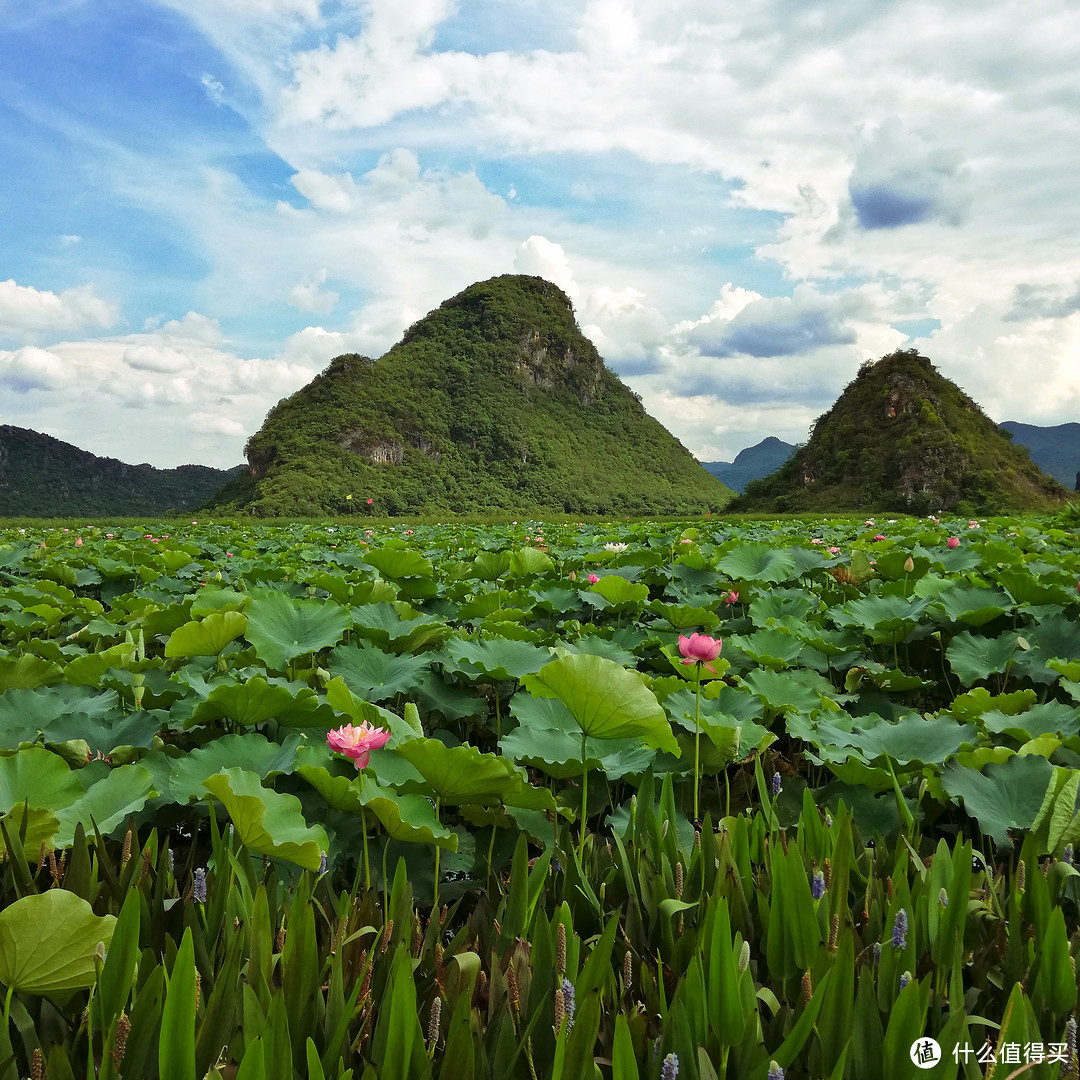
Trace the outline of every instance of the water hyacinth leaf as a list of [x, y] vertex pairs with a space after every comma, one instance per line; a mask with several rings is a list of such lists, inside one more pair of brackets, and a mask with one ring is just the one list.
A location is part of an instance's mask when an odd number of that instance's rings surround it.
[[102, 958], [110, 946], [116, 921], [113, 915], [97, 916], [87, 902], [73, 893], [62, 889], [52, 889], [43, 893], [23, 897], [6, 907], [0, 914], [0, 983], [15, 991], [40, 995], [60, 995], [93, 986], [97, 977], [95, 957]]
[[569, 654], [552, 661], [535, 674], [526, 676], [523, 683], [533, 696], [561, 699], [585, 735], [602, 738], [623, 738], [639, 735], [650, 747], [678, 755], [679, 750], [664, 709], [636, 674], [605, 658], [593, 655]]
[[956, 635], [949, 644], [946, 655], [953, 671], [965, 686], [970, 686], [977, 681], [987, 679], [990, 675], [1005, 672], [1017, 653], [1017, 635], [1005, 634], [995, 638], [977, 636], [965, 631]]
[[254, 645], [258, 656], [270, 669], [283, 670], [289, 661], [305, 653], [316, 652], [339, 641], [352, 622], [349, 611], [332, 601], [291, 599], [281, 591], [264, 590], [255, 595], [248, 609], [247, 639]]
[[263, 787], [259, 776], [235, 766], [203, 780], [203, 787], [224, 806], [242, 843], [253, 852], [283, 859], [310, 870], [319, 869], [322, 854], [328, 850], [328, 840], [321, 826], [308, 826], [302, 814], [300, 801], [293, 796], [279, 793]]
[[233, 610], [213, 612], [198, 620], [185, 623], [172, 632], [166, 645], [165, 654], [166, 658], [197, 656], [216, 656], [232, 641], [242, 636], [247, 628], [247, 617], [243, 613]]
[[1011, 847], [1010, 829], [1027, 829], [1033, 826], [1055, 767], [1042, 756], [1012, 756], [1000, 764], [988, 764], [980, 771], [966, 767], [955, 761], [949, 763], [941, 773], [941, 787], [952, 799], [961, 799], [967, 813], [978, 820], [980, 828], [1005, 848]]

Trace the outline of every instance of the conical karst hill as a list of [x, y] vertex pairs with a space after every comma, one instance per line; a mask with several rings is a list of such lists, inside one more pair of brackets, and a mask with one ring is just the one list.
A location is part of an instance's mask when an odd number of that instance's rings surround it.
[[920, 514], [952, 510], [967, 513], [1049, 508], [1066, 496], [1063, 488], [1034, 465], [1025, 449], [1011, 444], [1010, 437], [984, 414], [977, 404], [916, 351], [908, 349], [865, 364], [828, 412], [815, 422], [809, 440], [773, 475], [749, 484], [733, 509], [775, 511], [890, 510]]
[[376, 361], [356, 354], [339, 356], [307, 386], [276, 405], [246, 447], [251, 474], [220, 492], [213, 505], [263, 516], [313, 516], [353, 511], [386, 515], [424, 513], [695, 514], [725, 506], [733, 492], [707, 473], [672, 435], [646, 413], [637, 396], [606, 367], [593, 344], [578, 330], [570, 301], [558, 287], [539, 277], [508, 275], [474, 284], [413, 325], [390, 351]]

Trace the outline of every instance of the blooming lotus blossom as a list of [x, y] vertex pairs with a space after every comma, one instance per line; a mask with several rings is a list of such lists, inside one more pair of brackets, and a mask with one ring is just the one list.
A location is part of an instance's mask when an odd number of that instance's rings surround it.
[[358, 726], [350, 724], [327, 732], [327, 743], [333, 751], [344, 754], [352, 760], [358, 770], [365, 768], [368, 764], [371, 752], [381, 748], [390, 740], [391, 732], [377, 728], [365, 721]]
[[874, 536], [874, 541], [884, 541], [887, 537], [883, 534], [879, 533]]
[[739, 594], [736, 590], [731, 590], [722, 595], [722, 602], [727, 605], [733, 605], [739, 601]]
[[600, 580], [599, 576], [591, 572], [588, 576], [588, 580], [589, 584], [596, 584]]
[[954, 549], [958, 547], [960, 543], [959, 539], [955, 536], [949, 538], [947, 542], [947, 547], [950, 549]]
[[841, 549], [837, 546], [833, 546], [829, 548], [829, 553], [834, 555], [839, 553]]
[[369, 497], [366, 501], [367, 506], [368, 505], [373, 505], [373, 499]]
[[810, 542], [815, 545], [819, 545], [823, 543], [822, 538], [812, 538]]
[[870, 527], [875, 526], [875, 522], [873, 518], [869, 518], [865, 520], [865, 526]]
[[722, 647], [722, 641], [696, 632], [689, 637], [680, 634], [678, 642], [680, 652], [684, 659], [680, 662], [685, 665], [694, 664], [702, 664], [712, 672], [717, 674], [711, 663], [719, 657]]
[[621, 553], [628, 550], [628, 544], [622, 543], [609, 542], [604, 545], [604, 550], [616, 553]]
[[967, 528], [971, 529], [976, 529], [980, 527], [979, 521], [973, 519], [969, 520]]

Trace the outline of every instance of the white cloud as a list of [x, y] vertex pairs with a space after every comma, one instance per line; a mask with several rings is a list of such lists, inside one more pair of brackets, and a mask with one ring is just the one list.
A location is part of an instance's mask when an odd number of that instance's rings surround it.
[[323, 289], [328, 274], [325, 267], [314, 276], [302, 279], [289, 291], [288, 300], [289, 304], [301, 312], [310, 313], [327, 314], [332, 311], [339, 298], [339, 293]]
[[113, 325], [118, 319], [118, 310], [115, 305], [97, 296], [93, 285], [78, 286], [58, 293], [18, 284], [12, 279], [0, 282], [0, 339], [19, 333], [60, 332], [93, 327], [106, 328]]
[[225, 86], [217, 79], [208, 73], [204, 73], [201, 77], [200, 81], [206, 92], [208, 98], [216, 105], [223, 105], [225, 100]]
[[561, 246], [540, 235], [533, 235], [519, 245], [514, 258], [514, 269], [517, 273], [541, 277], [557, 285], [574, 301], [581, 291], [575, 280], [567, 255]]

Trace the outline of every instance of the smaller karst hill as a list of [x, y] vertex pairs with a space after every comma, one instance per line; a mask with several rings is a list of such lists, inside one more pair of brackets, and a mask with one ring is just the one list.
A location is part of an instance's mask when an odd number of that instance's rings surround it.
[[226, 471], [198, 465], [186, 465], [171, 469], [157, 469], [148, 464], [130, 465], [115, 459], [99, 457], [61, 440], [29, 429], [0, 424], [0, 517], [67, 517], [73, 514], [89, 516], [124, 516], [189, 510], [203, 505], [237, 470]]
[[1066, 496], [1063, 488], [1035, 466], [1025, 448], [1014, 445], [968, 396], [913, 349], [865, 363], [829, 411], [815, 422], [809, 439], [779, 470], [764, 479], [751, 482], [732, 509], [755, 511], [828, 511], [848, 509], [890, 510], [920, 514], [954, 509], [966, 514], [1050, 508]]
[[732, 491], [708, 474], [673, 436], [645, 412], [638, 397], [605, 366], [594, 345], [578, 330], [570, 301], [558, 287], [539, 277], [509, 275], [474, 284], [413, 325], [398, 344], [377, 361], [356, 354], [339, 356], [307, 386], [276, 405], [246, 447], [250, 474], [221, 491], [212, 505], [262, 516], [311, 516], [346, 513], [392, 515], [423, 513], [694, 514], [724, 506]]

